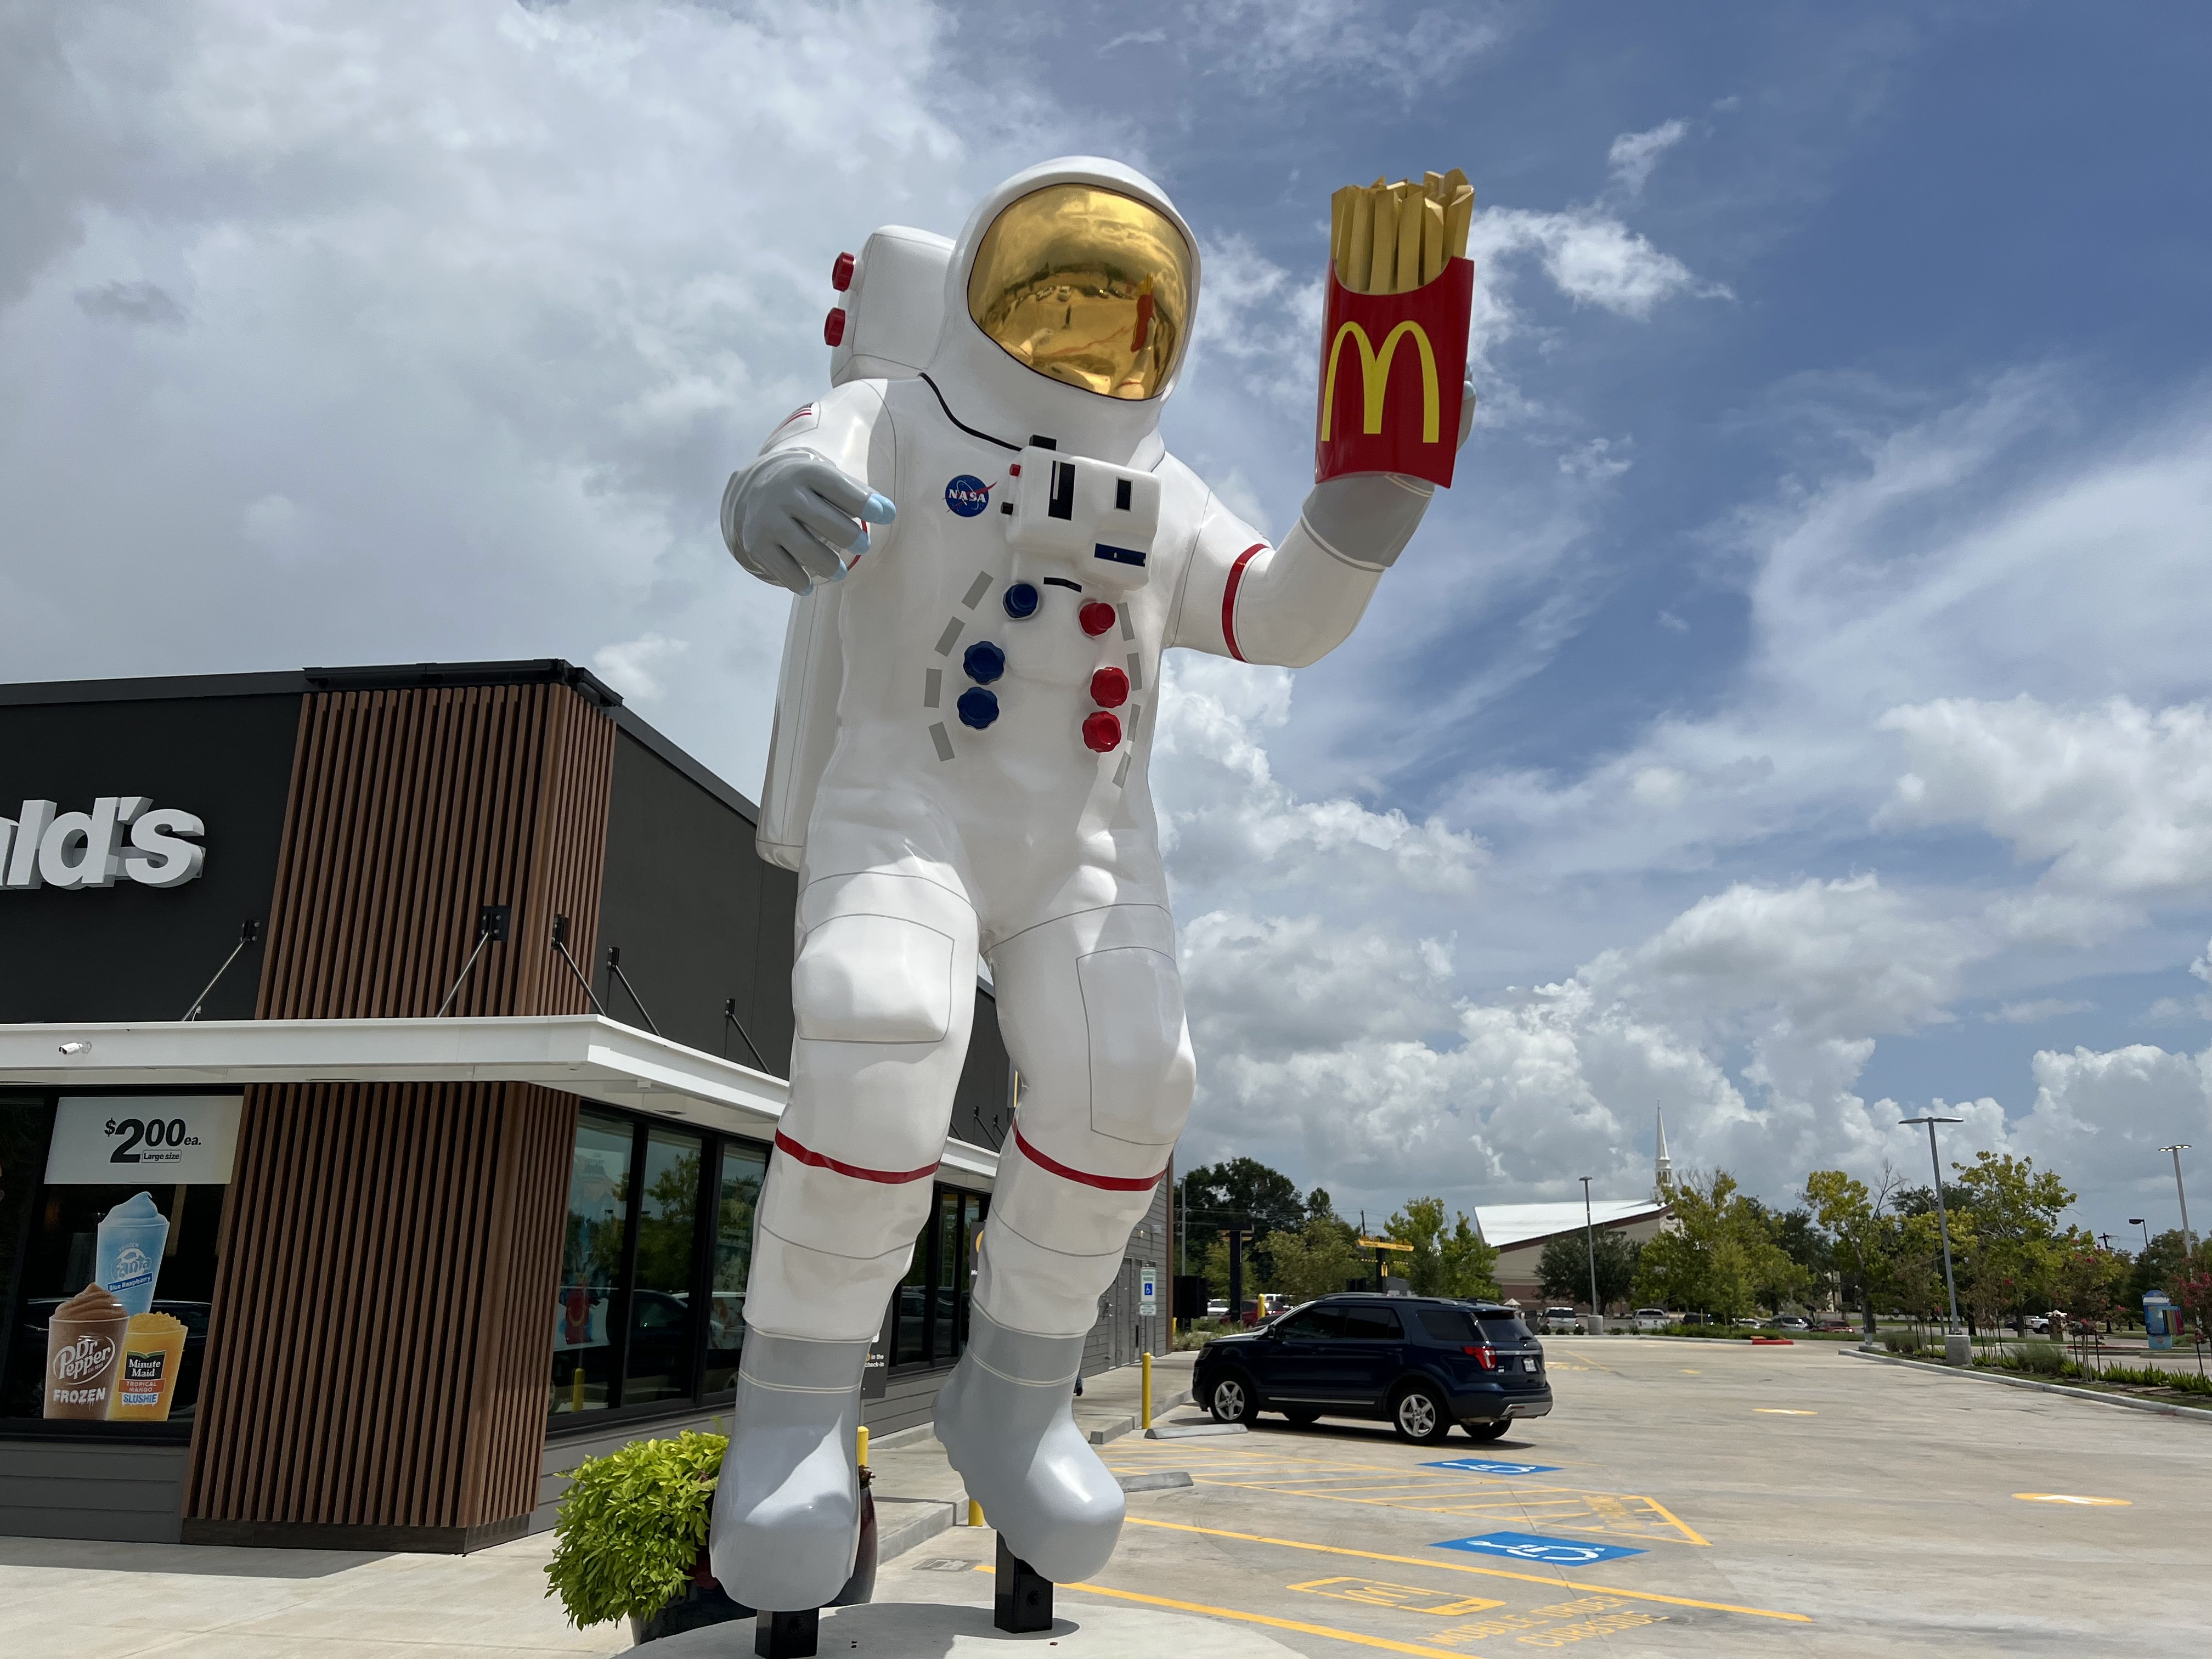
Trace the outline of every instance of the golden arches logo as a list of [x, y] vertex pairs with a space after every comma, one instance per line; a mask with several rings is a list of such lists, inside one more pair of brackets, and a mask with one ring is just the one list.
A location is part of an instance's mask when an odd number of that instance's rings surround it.
[[1322, 405], [1321, 437], [1325, 442], [1331, 437], [1334, 396], [1340, 354], [1347, 335], [1351, 337], [1359, 354], [1364, 393], [1363, 433], [1379, 434], [1391, 365], [1401, 340], [1410, 336], [1419, 349], [1422, 377], [1423, 416], [1421, 442], [1432, 445], [1439, 441], [1440, 396], [1435, 356], [1426, 332], [1417, 322], [1401, 320], [1388, 333], [1379, 353], [1360, 323], [1346, 320], [1338, 329], [1328, 353]]

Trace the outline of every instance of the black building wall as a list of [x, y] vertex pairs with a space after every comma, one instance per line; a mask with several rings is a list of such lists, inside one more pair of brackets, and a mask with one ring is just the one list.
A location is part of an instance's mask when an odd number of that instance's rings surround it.
[[[268, 921], [305, 681], [299, 673], [0, 686], [0, 817], [16, 818], [25, 799], [53, 799], [61, 811], [88, 811], [98, 795], [147, 794], [155, 807], [183, 808], [205, 823], [204, 874], [179, 888], [155, 890], [123, 879], [109, 889], [0, 890], [0, 1023], [179, 1019], [237, 941], [242, 921]], [[244, 951], [203, 1009], [205, 1018], [252, 1018], [263, 961], [258, 944]]]

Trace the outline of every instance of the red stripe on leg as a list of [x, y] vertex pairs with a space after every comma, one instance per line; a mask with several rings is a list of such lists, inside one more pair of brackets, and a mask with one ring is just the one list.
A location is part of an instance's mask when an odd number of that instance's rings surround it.
[[884, 1184], [902, 1184], [929, 1177], [938, 1170], [938, 1162], [908, 1171], [884, 1171], [847, 1164], [807, 1148], [781, 1130], [775, 1137], [774, 1146], [801, 1163], [852, 1177]]
[[1065, 1165], [1039, 1151], [1022, 1135], [1018, 1122], [1013, 1130], [1014, 1142], [1024, 1155], [1039, 1167], [1067, 1180], [1103, 1190], [1134, 1192], [1151, 1189], [1162, 1179], [1165, 1169], [1149, 1177], [1115, 1177], [1086, 1173]]
[[1234, 610], [1236, 599], [1246, 565], [1256, 555], [1266, 549], [1266, 543], [1259, 543], [1244, 550], [1234, 562], [1225, 585], [1222, 614], [1222, 628], [1225, 643], [1231, 657], [1239, 661], [1246, 660], [1237, 642], [1234, 627]]

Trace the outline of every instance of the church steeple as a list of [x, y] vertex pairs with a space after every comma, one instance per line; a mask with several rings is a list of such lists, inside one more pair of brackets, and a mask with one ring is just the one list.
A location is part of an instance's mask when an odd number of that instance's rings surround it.
[[1655, 1199], [1663, 1203], [1671, 1198], [1672, 1167], [1665, 1138], [1663, 1105], [1656, 1106], [1656, 1146], [1655, 1165]]

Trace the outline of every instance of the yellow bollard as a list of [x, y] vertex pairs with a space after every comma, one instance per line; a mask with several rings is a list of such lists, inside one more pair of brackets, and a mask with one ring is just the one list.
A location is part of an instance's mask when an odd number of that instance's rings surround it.
[[981, 1528], [987, 1525], [981, 1503], [970, 1498], [968, 1503], [967, 1525], [972, 1528]]
[[1153, 1395], [1152, 1379], [1153, 1355], [1147, 1351], [1142, 1356], [1142, 1417], [1140, 1430], [1149, 1431], [1152, 1425], [1152, 1406]]
[[857, 1430], [857, 1466], [864, 1469], [868, 1466], [869, 1430], [865, 1425]]

